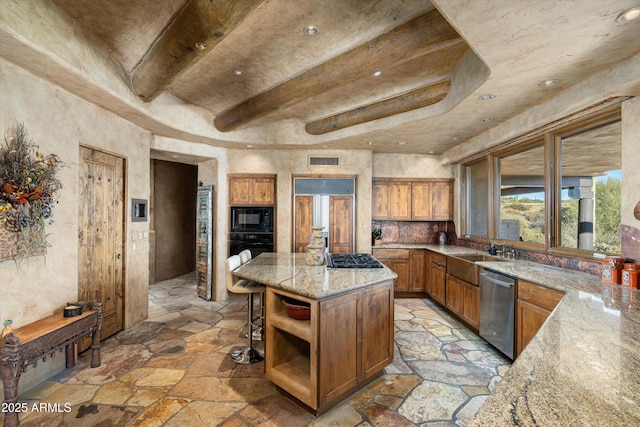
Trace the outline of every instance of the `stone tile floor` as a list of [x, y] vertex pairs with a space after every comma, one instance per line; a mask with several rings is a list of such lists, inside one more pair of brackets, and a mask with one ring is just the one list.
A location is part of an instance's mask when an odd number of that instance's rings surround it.
[[465, 426], [510, 366], [510, 362], [472, 332], [433, 303], [425, 299], [396, 299], [395, 304], [395, 356], [393, 364], [385, 368], [385, 374], [322, 416], [315, 418], [283, 397], [264, 376], [264, 364], [237, 365], [229, 357], [229, 352], [245, 343], [246, 298], [232, 298], [225, 302], [204, 301], [196, 296], [194, 275], [190, 274], [150, 286], [149, 319], [133, 328], [110, 337], [102, 343], [102, 366], [94, 369], [88, 368], [90, 351], [82, 353], [76, 366], [48, 379], [20, 396], [20, 402], [58, 405], [61, 411], [26, 412], [21, 418], [21, 426], [221, 426], [230, 427], [253, 426]]

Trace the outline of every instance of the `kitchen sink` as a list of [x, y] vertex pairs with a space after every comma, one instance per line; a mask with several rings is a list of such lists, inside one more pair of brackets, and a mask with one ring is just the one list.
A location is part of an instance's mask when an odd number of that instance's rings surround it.
[[477, 286], [479, 283], [480, 273], [482, 268], [475, 263], [481, 261], [494, 262], [510, 261], [508, 259], [486, 254], [462, 254], [460, 255], [449, 255], [447, 261], [447, 273], [460, 279]]

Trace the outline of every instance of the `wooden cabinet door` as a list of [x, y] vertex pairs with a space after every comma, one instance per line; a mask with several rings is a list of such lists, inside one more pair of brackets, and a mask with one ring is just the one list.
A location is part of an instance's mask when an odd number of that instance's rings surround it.
[[319, 365], [318, 372], [322, 373], [318, 379], [318, 397], [320, 406], [347, 391], [358, 383], [358, 351], [357, 344], [360, 338], [360, 328], [358, 324], [358, 294], [354, 293], [322, 301], [320, 305], [318, 336], [318, 354], [317, 361]]
[[275, 180], [271, 178], [255, 178], [253, 181], [253, 195], [252, 204], [263, 205], [275, 205]]
[[372, 219], [377, 220], [382, 220], [390, 218], [389, 207], [389, 184], [385, 182], [374, 182], [372, 186]]
[[229, 181], [229, 205], [246, 205], [251, 204], [252, 180], [251, 178], [230, 178]]
[[397, 220], [411, 220], [411, 205], [410, 201], [411, 193], [411, 183], [407, 182], [393, 182], [389, 189], [389, 203], [390, 219]]
[[329, 196], [329, 253], [349, 253], [353, 252], [353, 232], [354, 226], [353, 197], [349, 195], [347, 196]]
[[364, 381], [377, 374], [381, 369], [392, 361], [394, 352], [393, 331], [393, 290], [389, 283], [367, 289], [361, 293], [359, 306], [362, 329], [363, 333], [361, 339], [361, 376], [360, 381]]
[[446, 280], [446, 307], [456, 314], [462, 316], [464, 304], [464, 282], [457, 278], [448, 274], [447, 273]]
[[396, 273], [398, 277], [395, 280], [394, 288], [396, 292], [409, 292], [409, 279], [410, 275], [409, 266], [409, 260], [401, 259], [388, 259], [386, 260], [381, 260], [386, 266]]
[[[119, 157], [80, 146], [79, 189], [79, 217], [78, 232], [79, 242], [78, 265], [78, 300], [83, 301], [101, 301], [103, 318], [101, 339], [105, 339], [124, 328], [124, 295], [123, 250], [125, 217], [123, 208], [125, 204], [124, 175], [124, 160]], [[90, 339], [80, 345], [80, 350], [87, 349]]]
[[446, 291], [446, 267], [444, 267], [432, 262], [430, 272], [429, 278], [429, 282], [430, 296], [436, 301], [443, 305], [447, 302], [445, 301]]
[[309, 195], [297, 195], [295, 198], [295, 211], [294, 215], [295, 219], [294, 230], [295, 239], [294, 246], [294, 251], [298, 253], [302, 253], [306, 252], [309, 243], [313, 218], [313, 196]]
[[434, 182], [432, 185], [431, 195], [432, 207], [431, 220], [449, 220], [453, 218], [453, 186], [451, 182]]
[[526, 346], [533, 338], [552, 312], [523, 300], [518, 299], [517, 304], [516, 335], [516, 356], [519, 355]]
[[411, 216], [413, 220], [432, 220], [432, 183], [428, 182], [412, 182], [411, 187]]
[[465, 283], [463, 301], [464, 299], [462, 317], [473, 327], [477, 330], [479, 329], [480, 307], [480, 288], [469, 283]]
[[412, 292], [426, 292], [426, 274], [428, 258], [427, 255], [427, 251], [423, 250], [411, 250], [409, 257], [409, 290]]

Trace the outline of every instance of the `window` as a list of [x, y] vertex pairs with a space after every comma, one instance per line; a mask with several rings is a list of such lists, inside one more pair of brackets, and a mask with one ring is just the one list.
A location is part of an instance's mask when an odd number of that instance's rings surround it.
[[621, 248], [621, 131], [620, 110], [618, 106], [578, 120], [566, 120], [572, 124], [536, 133], [522, 142], [489, 154], [485, 159], [464, 165], [466, 213], [463, 233], [467, 236], [493, 240], [497, 239], [509, 244], [527, 246], [549, 250], [557, 250], [572, 255], [590, 255], [594, 252], [619, 255]]
[[466, 169], [466, 181], [468, 189], [467, 194], [467, 204], [469, 211], [467, 217], [467, 234], [475, 236], [486, 237], [488, 232], [487, 223], [488, 225], [487, 217], [488, 211], [487, 207], [489, 198], [488, 197], [489, 185], [488, 162], [484, 159], [475, 163], [468, 165]]
[[621, 238], [620, 234], [621, 222], [621, 122], [617, 121], [559, 138], [561, 157], [560, 239], [560, 247], [619, 254], [621, 250]]
[[518, 152], [499, 158], [499, 180], [500, 186], [497, 237], [502, 239], [544, 244], [545, 228], [545, 182], [544, 145], [541, 141]]

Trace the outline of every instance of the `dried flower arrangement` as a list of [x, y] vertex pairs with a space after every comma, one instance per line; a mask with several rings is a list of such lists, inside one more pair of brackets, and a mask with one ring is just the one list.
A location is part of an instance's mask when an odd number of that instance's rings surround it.
[[0, 260], [9, 259], [21, 259], [30, 256], [44, 253], [48, 245], [45, 232], [45, 221], [53, 222], [52, 209], [56, 202], [55, 193], [62, 188], [62, 182], [55, 176], [64, 165], [55, 154], [43, 155], [37, 151], [37, 146], [28, 139], [27, 133], [22, 123], [16, 123], [14, 127], [10, 128], [5, 132], [4, 141], [0, 146], [0, 226], [9, 232], [8, 238], [0, 239]]

